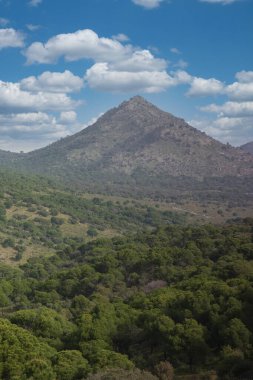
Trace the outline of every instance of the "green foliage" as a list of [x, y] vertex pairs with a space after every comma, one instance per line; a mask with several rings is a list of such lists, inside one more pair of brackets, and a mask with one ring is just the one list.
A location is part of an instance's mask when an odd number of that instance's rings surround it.
[[89, 366], [87, 360], [83, 358], [81, 352], [76, 350], [66, 350], [58, 352], [54, 359], [55, 367], [54, 365], [55, 372], [56, 370], [57, 379], [64, 380], [77, 380], [82, 379], [86, 376], [89, 371]]
[[201, 227], [169, 225], [131, 236], [108, 239], [99, 239], [66, 248], [49, 257], [32, 258], [19, 269], [0, 264], [0, 301], [1, 313], [13, 323], [1, 319], [0, 334], [3, 347], [0, 377], [14, 379], [46, 379], [50, 375], [52, 380], [69, 379], [80, 380], [88, 376], [99, 379], [130, 378], [155, 378], [150, 372], [160, 379], [170, 376], [175, 368], [175, 375], [187, 373], [207, 373], [213, 369], [217, 370], [222, 380], [252, 371], [253, 353], [253, 328], [252, 317], [253, 307], [252, 234], [252, 220], [246, 220], [238, 224], [219, 226], [206, 225]]
[[62, 341], [70, 336], [74, 328], [74, 326], [61, 315], [55, 311], [44, 307], [40, 308], [28, 310], [22, 310], [12, 313], [10, 317], [11, 322], [21, 327], [25, 328], [29, 330], [38, 337], [44, 338], [46, 342], [59, 349], [62, 345]]
[[54, 380], [55, 378], [52, 366], [51, 359], [55, 353], [51, 347], [41, 342], [30, 333], [18, 327], [3, 319], [0, 319], [0, 355], [1, 359], [0, 372], [0, 378], [14, 380], [20, 379], [21, 380], [31, 379], [38, 380]]

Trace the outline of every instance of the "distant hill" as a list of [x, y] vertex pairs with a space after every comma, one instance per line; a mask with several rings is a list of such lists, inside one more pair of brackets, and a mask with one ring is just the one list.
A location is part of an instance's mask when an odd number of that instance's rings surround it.
[[241, 146], [240, 148], [246, 152], [253, 154], [253, 141], [248, 143], [247, 143]]
[[72, 136], [68, 137], [39, 150], [34, 151], [19, 158], [15, 165], [19, 168], [62, 178], [68, 183], [77, 185], [91, 191], [111, 193], [118, 193], [122, 195], [149, 196], [153, 198], [175, 197], [194, 192], [203, 195], [206, 190], [224, 191], [225, 187], [231, 192], [231, 181], [227, 178], [233, 178], [232, 185], [241, 187], [243, 181], [244, 192], [248, 192], [248, 184], [245, 188], [245, 177], [249, 178], [253, 171], [253, 158], [237, 149], [219, 142], [187, 124], [184, 120], [161, 110], [141, 97], [137, 96], [108, 111], [93, 125]]

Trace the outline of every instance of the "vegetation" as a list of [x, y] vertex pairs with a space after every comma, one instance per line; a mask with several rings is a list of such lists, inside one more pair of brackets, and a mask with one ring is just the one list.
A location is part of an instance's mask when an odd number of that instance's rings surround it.
[[236, 224], [232, 222], [222, 227], [210, 225], [200, 227], [168, 225], [148, 232], [140, 232], [136, 235], [107, 239], [99, 238], [76, 247], [66, 246], [50, 257], [34, 257], [18, 269], [2, 264], [0, 268], [0, 302], [1, 308], [0, 333], [2, 351], [1, 355], [0, 378], [13, 380], [18, 379], [120, 379], [182, 379], [184, 374], [196, 373], [201, 374], [194, 379], [215, 379], [215, 370], [222, 380], [238, 377], [253, 371], [253, 326], [252, 321], [253, 289], [253, 220], [249, 218]]
[[28, 257], [41, 254], [48, 255], [66, 247], [79, 245], [85, 241], [100, 236], [111, 236], [134, 232], [145, 229], [152, 229], [163, 223], [182, 223], [185, 219], [184, 215], [165, 210], [160, 210], [150, 205], [144, 205], [137, 201], [125, 202], [112, 201], [92, 196], [86, 198], [81, 194], [69, 191], [48, 179], [36, 176], [28, 176], [8, 171], [0, 170], [0, 258], [7, 262], [15, 261], [22, 264]]
[[[250, 217], [242, 219], [241, 212], [252, 217], [252, 156], [228, 145], [224, 145], [191, 127], [182, 120], [160, 110], [140, 97], [136, 97], [105, 114], [91, 127], [34, 152], [17, 154], [0, 151], [0, 164], [20, 172], [0, 169], [0, 379], [7, 380], [215, 380], [244, 380], [253, 376], [253, 221]], [[46, 174], [55, 179], [22, 174], [21, 169], [25, 172]], [[206, 223], [211, 220], [221, 222], [231, 218], [221, 226]], [[198, 220], [206, 222], [201, 226], [197, 225]], [[187, 205], [192, 204], [192, 209], [187, 210]]]

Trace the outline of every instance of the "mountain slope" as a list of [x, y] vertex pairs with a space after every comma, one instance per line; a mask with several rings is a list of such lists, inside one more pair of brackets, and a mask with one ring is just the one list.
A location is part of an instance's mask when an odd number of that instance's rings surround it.
[[129, 101], [123, 103], [118, 107], [109, 111], [94, 124], [81, 132], [42, 149], [30, 153], [25, 160], [26, 164], [30, 161], [36, 169], [40, 171], [53, 172], [57, 169], [62, 169], [63, 165], [98, 171], [103, 170], [108, 170], [113, 173], [118, 172], [131, 175], [137, 170], [145, 171], [150, 174], [163, 174], [175, 176], [188, 176], [198, 178], [208, 176], [216, 176], [249, 174], [253, 169], [252, 160], [237, 149], [222, 144], [187, 124], [184, 120], [178, 118], [157, 108], [140, 97], [134, 97]]
[[246, 152], [249, 153], [253, 154], [253, 141], [248, 143], [247, 143], [241, 146], [240, 148]]
[[[61, 140], [47, 147], [22, 156], [17, 161], [15, 165], [19, 168], [62, 178], [69, 183], [81, 186], [91, 191], [113, 193], [128, 194], [141, 196], [145, 195], [153, 197], [177, 196], [183, 192], [211, 190], [224, 185], [224, 177], [233, 178], [233, 186], [241, 186], [245, 181], [241, 179], [253, 173], [253, 158], [238, 149], [222, 144], [187, 124], [185, 121], [159, 109], [141, 97], [137, 96], [108, 111], [93, 125], [74, 135]], [[232, 184], [226, 181], [229, 192]], [[246, 193], [249, 187], [243, 185]]]

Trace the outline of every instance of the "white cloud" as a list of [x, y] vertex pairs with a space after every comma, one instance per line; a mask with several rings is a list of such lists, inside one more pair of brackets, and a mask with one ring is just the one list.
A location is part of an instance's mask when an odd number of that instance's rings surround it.
[[174, 47], [170, 49], [170, 51], [171, 53], [179, 55], [182, 54], [180, 50], [178, 48]]
[[165, 1], [163, 0], [132, 0], [133, 3], [137, 5], [141, 6], [147, 9], [153, 9], [158, 7], [162, 1]]
[[16, 114], [0, 115], [0, 130], [2, 138], [4, 135], [17, 138], [17, 139], [26, 137], [27, 138], [33, 138], [37, 135], [43, 136], [47, 134], [52, 134], [59, 133], [59, 131], [64, 131], [65, 127], [59, 125], [55, 117], [41, 112], [36, 113], [34, 112], [32, 113]]
[[42, 0], [31, 0], [27, 3], [32, 7], [36, 7], [42, 3]]
[[74, 111], [67, 111], [65, 112], [61, 112], [60, 117], [60, 119], [61, 123], [66, 124], [71, 124], [76, 122], [77, 116], [76, 112]]
[[83, 87], [83, 79], [71, 73], [71, 72], [67, 70], [62, 73], [60, 72], [51, 72], [47, 71], [43, 73], [38, 77], [32, 76], [21, 80], [20, 85], [21, 90], [25, 90], [33, 92], [38, 92], [42, 91], [46, 92], [65, 93], [73, 92], [78, 91]]
[[236, 82], [226, 87], [226, 92], [229, 98], [233, 100], [242, 101], [253, 100], [253, 81], [250, 83], [244, 83]]
[[7, 26], [5, 25], [9, 24], [9, 20], [5, 18], [0, 17], [0, 26]]
[[231, 84], [226, 87], [226, 93], [230, 99], [238, 101], [249, 101], [253, 100], [253, 71], [243, 71], [236, 73], [236, 78], [238, 81]]
[[28, 151], [40, 148], [68, 135], [83, 129], [83, 125], [76, 120], [76, 113], [71, 111], [67, 112], [62, 112], [59, 117], [43, 112], [36, 112], [16, 114], [8, 114], [0, 115], [0, 133], [1, 137], [0, 142], [0, 149], [15, 151]]
[[14, 114], [0, 115], [0, 128], [3, 128], [3, 124], [7, 125], [5, 126], [16, 124], [28, 124], [26, 125], [35, 124], [42, 124], [46, 123], [50, 121], [50, 118], [48, 114], [42, 112], [34, 113], [36, 112], [32, 112], [30, 113], [22, 113]]
[[188, 96], [208, 96], [219, 95], [223, 92], [224, 88], [224, 84], [216, 79], [213, 78], [207, 79], [202, 78], [194, 77], [191, 84], [190, 88], [187, 93]]
[[19, 83], [6, 82], [0, 81], [0, 113], [16, 112], [43, 111], [47, 110], [60, 111], [72, 110], [76, 106], [78, 105], [78, 102], [74, 101], [65, 94], [63, 93], [55, 93], [43, 92], [33, 93], [26, 91], [22, 90]]
[[[214, 137], [224, 142], [228, 141], [235, 145], [240, 145], [247, 141], [253, 140], [253, 71], [242, 71], [235, 74], [237, 81], [231, 84], [226, 86], [218, 82], [217, 85], [217, 92], [214, 85], [213, 90], [213, 95], [226, 95], [229, 100], [222, 104], [210, 104], [200, 108], [204, 112], [214, 113], [217, 115], [217, 119], [213, 121], [200, 121], [199, 127], [201, 128]], [[192, 85], [189, 92], [193, 89], [195, 90], [194, 86]], [[196, 120], [194, 126], [198, 127]], [[200, 94], [196, 89], [195, 93]], [[211, 93], [209, 90], [208, 92], [209, 96]]]
[[226, 85], [222, 82], [214, 78], [205, 79], [205, 78], [192, 77], [192, 80], [190, 88], [187, 93], [187, 95], [192, 96], [206, 96], [227, 95], [229, 99], [240, 102], [243, 101], [253, 101], [253, 71], [243, 71], [236, 73], [235, 77], [238, 81], [228, 85]]
[[140, 50], [135, 52], [127, 59], [119, 61], [111, 64], [111, 67], [116, 70], [119, 71], [140, 72], [141, 71], [160, 71], [166, 69], [167, 65], [167, 63], [164, 59], [160, 59], [156, 58], [151, 54], [149, 50]]
[[60, 57], [64, 57], [68, 61], [73, 61], [83, 59], [92, 59], [97, 62], [104, 62], [102, 61], [111, 62], [128, 57], [132, 52], [132, 47], [123, 45], [118, 41], [109, 38], [99, 37], [94, 31], [87, 29], [79, 30], [73, 33], [61, 34], [55, 36], [51, 38], [44, 44], [40, 42], [35, 42], [29, 46], [25, 53], [25, 55], [29, 64], [36, 63], [55, 63]]
[[229, 143], [235, 146], [239, 146], [249, 141], [253, 141], [253, 117], [238, 117], [234, 118], [226, 117], [220, 117], [215, 120], [211, 120], [203, 119], [193, 120], [189, 121], [189, 124], [213, 137], [224, 143], [230, 142]]
[[251, 102], [234, 102], [230, 101], [221, 105], [213, 104], [211, 104], [207, 106], [201, 107], [201, 110], [205, 112], [216, 113], [221, 117], [227, 116], [230, 117], [244, 117], [253, 116], [253, 101]]
[[253, 80], [253, 71], [243, 71], [236, 73], [236, 75], [235, 76], [238, 81], [242, 83], [247, 83], [251, 82], [252, 84]]
[[12, 28], [7, 28], [5, 29], [0, 29], [0, 50], [4, 48], [13, 47], [11, 48], [23, 47], [24, 43], [24, 35], [20, 32]]
[[184, 69], [189, 66], [188, 62], [184, 61], [186, 60], [181, 59], [173, 65], [175, 67], [180, 69]]
[[170, 86], [174, 85], [173, 80], [165, 71], [139, 71], [135, 72], [125, 71], [118, 71], [110, 67], [110, 65], [106, 63], [97, 63], [88, 70], [86, 74], [86, 79], [88, 83], [91, 88], [96, 89], [103, 91], [118, 92], [133, 92], [137, 91], [141, 92], [152, 93], [163, 91]]
[[176, 72], [172, 72], [174, 83], [174, 85], [187, 84], [191, 83], [192, 81], [192, 76], [185, 71], [183, 70], [177, 70]]
[[[34, 43], [26, 50], [25, 54], [29, 63], [37, 62], [44, 63], [56, 62], [62, 56], [69, 61], [81, 59], [92, 59], [96, 63], [87, 71], [86, 78], [87, 82], [91, 87], [111, 91], [134, 91], [155, 92], [162, 91], [170, 85], [174, 85], [173, 81], [165, 71], [168, 63], [165, 59], [157, 58], [148, 50], [142, 50], [129, 45], [124, 45], [115, 39], [101, 38], [92, 30], [81, 30], [74, 33], [57, 35], [49, 40], [44, 45], [39, 42]], [[38, 78], [31, 77], [22, 81], [21, 85], [30, 90], [36, 88], [40, 89], [42, 85], [50, 91], [50, 83], [53, 84], [51, 76], [47, 82], [44, 77], [38, 82]], [[118, 85], [113, 79], [117, 77]], [[74, 84], [74, 80], [70, 80], [71, 83]], [[68, 91], [65, 87], [64, 92]], [[104, 84], [101, 80], [105, 80]]]
[[231, 4], [235, 2], [239, 1], [241, 0], [200, 0], [198, 1], [203, 2], [215, 4], [219, 4], [226, 5]]
[[40, 25], [32, 24], [26, 24], [27, 29], [31, 31], [35, 31], [40, 29], [42, 27]]
[[122, 67], [119, 68], [118, 65], [105, 63], [97, 63], [87, 70], [85, 79], [90, 87], [101, 91], [118, 92], [136, 92], [153, 93], [165, 91], [167, 88], [191, 82], [192, 78], [187, 72], [180, 70], [173, 72], [169, 74], [164, 70], [158, 65], [156, 70], [148, 65], [144, 66], [145, 69], [141, 70], [141, 66], [135, 65], [127, 67], [122, 62]]
[[126, 34], [120, 33], [116, 35], [114, 35], [113, 34], [112, 39], [122, 42], [126, 42], [130, 40], [128, 36]]

